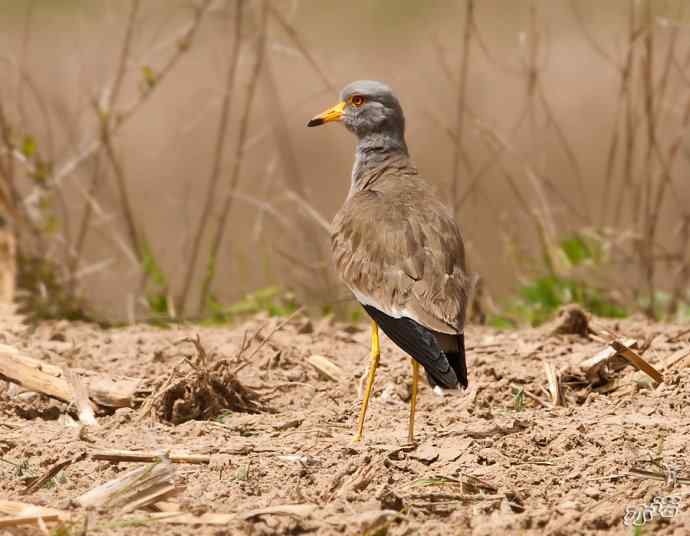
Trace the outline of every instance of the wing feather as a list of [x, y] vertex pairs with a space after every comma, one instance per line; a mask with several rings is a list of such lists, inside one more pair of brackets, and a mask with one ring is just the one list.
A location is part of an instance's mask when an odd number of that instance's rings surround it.
[[351, 195], [333, 222], [332, 245], [336, 267], [343, 280], [361, 302], [375, 307], [394, 318], [409, 317], [429, 329], [443, 333], [462, 333], [470, 278], [466, 274], [463, 242], [459, 228], [444, 205], [429, 193], [427, 186], [419, 177], [394, 177], [370, 190], [363, 190]]

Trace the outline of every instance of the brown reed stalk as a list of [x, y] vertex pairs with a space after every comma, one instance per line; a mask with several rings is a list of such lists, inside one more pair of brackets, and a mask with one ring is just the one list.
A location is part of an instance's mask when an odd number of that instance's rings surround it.
[[87, 235], [90, 228], [93, 214], [93, 200], [97, 197], [102, 175], [101, 160], [97, 154], [93, 159], [93, 166], [91, 180], [86, 194], [87, 198], [84, 205], [83, 215], [82, 215], [74, 243], [70, 243], [70, 255], [67, 261], [67, 268], [71, 287], [70, 292], [74, 293], [76, 289], [77, 279], [75, 276], [79, 268], [80, 261], [82, 257]]
[[334, 83], [321, 67], [298, 32], [271, 2], [268, 7], [270, 15], [274, 18], [287, 34], [298, 50], [317, 74], [325, 86], [332, 91], [337, 90]]
[[625, 109], [625, 96], [628, 90], [630, 76], [632, 69], [632, 58], [634, 47], [633, 43], [629, 42], [626, 53], [626, 57], [622, 66], [618, 69], [620, 72], [620, 84], [616, 99], [616, 109], [613, 118], [613, 125], [610, 144], [607, 154], [604, 176], [604, 188], [600, 208], [600, 216], [599, 220], [602, 225], [606, 225], [610, 212], [610, 197], [614, 184], [614, 170], [621, 137], [620, 127], [621, 119]]
[[474, 11], [475, 7], [474, 0], [465, 0], [464, 23], [462, 33], [462, 50], [459, 69], [459, 76], [456, 101], [456, 136], [453, 157], [451, 191], [451, 210], [454, 217], [458, 217], [458, 196], [462, 163], [471, 176], [471, 165], [464, 153], [463, 141], [465, 112], [467, 96], [467, 87], [471, 49]]
[[[672, 288], [667, 313], [671, 316], [676, 314], [682, 301], [687, 298], [687, 290], [690, 279], [690, 258], [688, 258], [690, 253], [690, 215], [685, 214], [683, 218], [678, 232], [680, 247], [678, 255], [678, 261], [677, 275]], [[685, 297], [682, 296], [685, 292]]]
[[654, 283], [655, 266], [651, 220], [651, 201], [653, 185], [654, 163], [655, 148], [657, 143], [656, 134], [656, 116], [654, 112], [654, 96], [655, 22], [650, 1], [646, 0], [645, 4], [644, 17], [646, 28], [645, 37], [643, 41], [644, 53], [641, 59], [642, 65], [642, 72], [643, 104], [646, 129], [646, 151], [644, 173], [642, 180], [644, 187], [638, 199], [640, 204], [643, 239], [640, 243], [640, 256], [642, 263], [642, 268], [649, 298], [649, 304], [646, 312], [652, 318], [655, 313], [656, 295]]
[[[540, 72], [540, 64], [539, 60], [541, 35], [538, 24], [539, 15], [536, 0], [529, 0], [529, 29], [527, 39], [527, 60], [525, 64], [526, 76], [527, 113], [529, 124], [529, 137], [532, 143], [530, 153], [530, 160], [535, 158], [539, 153], [539, 144], [537, 138], [537, 117], [538, 87]], [[545, 233], [551, 241], [556, 235], [556, 227], [549, 203], [539, 178], [545, 176], [540, 171], [531, 171], [526, 174], [531, 183], [540, 205], [539, 211], [542, 215]], [[550, 250], [546, 250], [543, 254], [550, 256]]]
[[[103, 132], [103, 118], [101, 118], [101, 130], [96, 139], [87, 144], [86, 148], [62, 165], [54, 175], [51, 181], [55, 189], [59, 190], [62, 179], [74, 173], [83, 164], [91, 159], [95, 159], [94, 167], [83, 205], [82, 215], [77, 226], [76, 242], [69, 246], [72, 258], [68, 262], [68, 273], [71, 281], [76, 281], [74, 277], [79, 268], [84, 250], [84, 243], [91, 226], [95, 200], [105, 175], [102, 170], [99, 155], [104, 148], [103, 139], [104, 134], [108, 138], [112, 149], [112, 139], [115, 135], [155, 93], [168, 77], [183, 55], [189, 51], [204, 16], [211, 4], [211, 0], [206, 0], [195, 8], [192, 20], [178, 35], [175, 39], [176, 46], [175, 50], [155, 75], [155, 83], [147, 85], [147, 89], [139, 95], [137, 99], [123, 109], [116, 110], [117, 102], [125, 75], [130, 55], [129, 51], [133, 28], [132, 24], [128, 24], [128, 28], [121, 52], [116, 75], [110, 90], [105, 93], [110, 95], [109, 102], [99, 116], [104, 113], [108, 116], [107, 132]], [[132, 226], [128, 225], [129, 240], [136, 235], [136, 229], [132, 233]], [[131, 19], [133, 10], [129, 13]]]
[[[294, 150], [291, 140], [290, 123], [281, 103], [281, 91], [273, 72], [271, 55], [267, 54], [264, 59], [263, 72], [261, 78], [265, 101], [272, 103], [272, 121], [271, 128], [274, 142], [277, 148], [280, 159], [281, 171], [286, 191], [295, 193], [306, 205], [311, 206], [311, 199], [310, 192], [304, 181], [299, 165], [299, 159]], [[304, 211], [295, 213], [296, 226], [303, 244], [307, 244], [312, 251], [313, 257], [317, 263], [323, 264], [323, 260], [328, 257], [324, 247], [329, 237], [325, 238], [314, 225], [314, 220]], [[327, 264], [325, 268], [318, 273], [318, 283], [324, 289], [333, 287], [332, 274]]]
[[234, 94], [234, 89], [237, 67], [239, 63], [244, 12], [244, 0], [237, 0], [234, 17], [234, 23], [231, 34], [230, 59], [226, 77], [212, 161], [206, 196], [196, 230], [192, 240], [192, 248], [188, 261], [178, 305], [179, 315], [184, 316], [203, 237], [206, 230], [216, 196], [217, 187], [220, 180], [228, 133], [229, 122]]
[[12, 138], [12, 129], [4, 109], [2, 102], [0, 100], [0, 141], [4, 147], [5, 159], [0, 154], [0, 175], [3, 179], [0, 188], [0, 202], [6, 214], [14, 220], [18, 220], [20, 216], [18, 212], [18, 208], [20, 197], [16, 184], [15, 161], [13, 156], [15, 149], [14, 142]]
[[[690, 91], [688, 91], [686, 104], [684, 108], [682, 120], [674, 139], [670, 142], [668, 153], [668, 158], [659, 153], [658, 157], [662, 164], [658, 183], [658, 187], [652, 200], [650, 200], [650, 218], [648, 222], [648, 239], [651, 244], [655, 244], [656, 234], [661, 216], [661, 209], [667, 194], [668, 190], [673, 188], [673, 182], [671, 172], [675, 161], [680, 152], [683, 141], [690, 126]], [[688, 210], [683, 206], [679, 204], [677, 209], [682, 211], [684, 218], [687, 218]], [[673, 197], [677, 203], [681, 203], [681, 198], [679, 192], [673, 192]], [[685, 259], [681, 258], [679, 262], [683, 263]]]
[[[585, 186], [582, 174], [578, 160], [564, 130], [558, 121], [555, 113], [546, 97], [541, 77], [537, 76], [536, 81], [536, 93], [550, 125], [553, 129], [560, 144], [569, 161], [575, 175], [577, 189], [582, 192], [588, 191]], [[583, 196], [584, 213], [590, 222], [592, 219], [589, 204], [587, 200], [589, 196]]]
[[636, 43], [639, 37], [643, 33], [643, 29], [637, 27], [635, 0], [628, 0], [628, 53], [625, 69], [629, 69], [629, 75], [624, 78], [624, 97], [625, 109], [624, 126], [625, 142], [623, 154], [623, 161], [620, 184], [618, 195], [614, 196], [616, 203], [613, 213], [613, 219], [612, 224], [616, 227], [620, 226], [625, 200], [629, 197], [634, 197], [635, 187], [633, 173], [635, 157], [635, 151], [637, 143], [633, 94], [633, 78], [635, 74], [636, 48]]
[[132, 0], [122, 47], [114, 80], [110, 89], [105, 107], [95, 104], [100, 124], [100, 141], [103, 146], [114, 173], [115, 181], [119, 193], [121, 206], [130, 245], [139, 259], [143, 258], [143, 250], [126, 182], [124, 167], [118, 158], [113, 144], [111, 126], [114, 120], [113, 111], [118, 101], [126, 73], [131, 54], [131, 47], [140, 6], [140, 0]]
[[610, 54], [598, 41], [590, 31], [578, 6], [580, 0], [571, 0], [570, 3], [571, 12], [582, 33], [594, 51], [605, 60], [605, 61], [618, 70], [620, 69], [617, 59]]
[[[18, 185], [19, 177], [16, 161], [26, 164], [28, 170], [32, 171], [26, 159], [17, 148], [13, 127], [1, 101], [0, 102], [0, 180], [0, 212], [0, 216], [6, 219], [15, 238], [16, 241], [21, 231], [28, 231], [39, 250], [45, 250], [43, 235], [36, 221], [32, 218], [28, 204], [24, 202]], [[21, 245], [18, 240], [18, 252]], [[3, 161], [2, 152], [6, 157]]]
[[209, 302], [211, 287], [215, 278], [218, 255], [226, 230], [226, 226], [231, 210], [235, 192], [239, 181], [241, 167], [249, 124], [249, 120], [253, 102], [255, 97], [257, 85], [264, 59], [266, 41], [267, 9], [267, 0], [261, 0], [259, 8], [257, 30], [255, 60], [248, 84], [247, 95], [247, 100], [241, 116], [237, 142], [235, 152], [233, 156], [233, 164], [229, 179], [228, 191], [222, 204], [221, 212], [216, 229], [213, 235], [200, 295], [199, 310], [203, 314]]
[[[142, 92], [129, 106], [117, 111], [116, 118], [111, 127], [112, 131], [111, 136], [121, 130], [135, 114], [155, 93], [183, 56], [189, 51], [196, 36], [204, 16], [212, 5], [212, 0], [205, 0], [194, 11], [194, 16], [191, 22], [180, 32], [179, 37], [175, 41], [175, 50], [155, 75], [154, 83], [149, 85], [146, 91]], [[92, 140], [83, 144], [83, 149], [65, 162], [58, 166], [48, 181], [54, 188], [58, 187], [65, 178], [73, 174], [96, 152], [103, 147], [99, 132]]]

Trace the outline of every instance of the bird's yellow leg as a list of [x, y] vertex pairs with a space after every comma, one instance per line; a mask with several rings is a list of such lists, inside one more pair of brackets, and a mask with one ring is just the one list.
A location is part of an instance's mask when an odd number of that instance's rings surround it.
[[408, 443], [414, 443], [414, 430], [416, 406], [419, 372], [419, 363], [415, 360], [411, 358], [412, 372], [412, 391], [410, 403], [410, 410], [408, 432]]
[[362, 440], [363, 436], [364, 423], [369, 400], [373, 387], [377, 368], [379, 364], [380, 356], [380, 346], [378, 328], [377, 324], [372, 319], [371, 324], [371, 357], [366, 388], [359, 415], [357, 427], [357, 431], [352, 442], [358, 442]]

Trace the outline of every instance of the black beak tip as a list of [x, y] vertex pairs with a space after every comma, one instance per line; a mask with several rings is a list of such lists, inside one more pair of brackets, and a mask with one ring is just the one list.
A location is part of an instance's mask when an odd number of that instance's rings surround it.
[[306, 126], [309, 127], [313, 127], [321, 125], [324, 123], [323, 119], [319, 118], [313, 118], [308, 122]]

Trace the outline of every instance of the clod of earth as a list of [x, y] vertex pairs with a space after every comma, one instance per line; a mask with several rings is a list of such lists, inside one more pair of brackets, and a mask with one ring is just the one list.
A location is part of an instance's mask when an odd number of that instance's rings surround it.
[[556, 319], [549, 325], [549, 329], [552, 335], [578, 335], [587, 338], [592, 331], [589, 325], [589, 315], [579, 306], [574, 304], [565, 306], [561, 308]]

